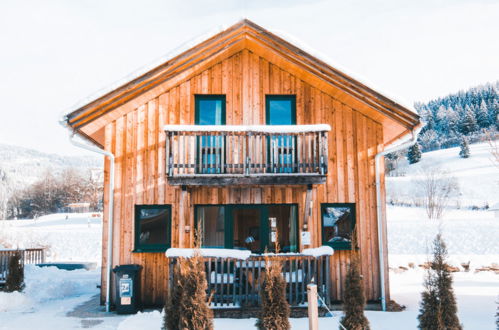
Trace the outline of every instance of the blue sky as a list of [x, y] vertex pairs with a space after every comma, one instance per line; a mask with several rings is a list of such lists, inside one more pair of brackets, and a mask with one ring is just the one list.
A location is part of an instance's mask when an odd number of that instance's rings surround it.
[[400, 1], [298, 1], [294, 0], [280, 1], [257, 0], [247, 1], [210, 0], [204, 1], [126, 1], [81, 0], [77, 1], [21, 1], [1, 0], [0, 5], [0, 96], [1, 103], [0, 143], [20, 145], [45, 151], [72, 154], [82, 153], [66, 141], [67, 133], [56, 123], [60, 114], [82, 99], [158, 59], [180, 45], [221, 26], [229, 26], [245, 16], [265, 28], [291, 35], [330, 58], [337, 63], [367, 80], [374, 87], [400, 97], [410, 102], [423, 101], [475, 85], [499, 79], [499, 1]]

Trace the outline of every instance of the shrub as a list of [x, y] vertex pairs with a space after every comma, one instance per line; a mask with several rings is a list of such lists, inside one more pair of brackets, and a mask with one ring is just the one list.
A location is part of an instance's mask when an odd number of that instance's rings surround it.
[[419, 329], [426, 330], [462, 330], [457, 314], [457, 306], [455, 297], [452, 286], [452, 276], [446, 261], [447, 255], [447, 251], [445, 243], [442, 238], [441, 234], [438, 233], [433, 243], [433, 258], [428, 269], [424, 285], [426, 290], [422, 293], [422, 300], [420, 306], [420, 313], [418, 317], [419, 323]]
[[259, 317], [256, 323], [257, 328], [261, 330], [287, 330], [291, 328], [289, 322], [290, 308], [286, 298], [286, 283], [282, 275], [282, 265], [280, 261], [267, 256], [265, 260], [266, 268], [263, 279], [260, 292], [261, 302], [261, 309]]
[[[343, 305], [344, 316], [341, 318], [340, 322], [346, 329], [353, 330], [366, 330], [370, 329], [369, 320], [364, 316], [365, 301], [364, 290], [360, 270], [359, 256], [356, 251], [352, 250], [351, 261], [347, 273], [345, 281], [345, 291]], [[340, 325], [340, 330], [342, 329]]]
[[414, 145], [410, 147], [408, 152], [407, 155], [408, 160], [410, 164], [414, 164], [419, 162], [421, 159], [422, 154], [421, 153], [420, 147], [418, 143], [415, 143]]
[[209, 301], [206, 294], [207, 286], [206, 276], [204, 266], [204, 262], [199, 252], [196, 252], [192, 258], [180, 258], [174, 270], [174, 277], [173, 289], [169, 294], [169, 298], [165, 310], [165, 317], [163, 325], [163, 329], [172, 330], [209, 330], [213, 329], [213, 312], [209, 307]]
[[4, 291], [8, 292], [21, 291], [24, 287], [24, 267], [20, 253], [17, 253], [11, 257], [10, 257], [8, 270], [5, 287]]

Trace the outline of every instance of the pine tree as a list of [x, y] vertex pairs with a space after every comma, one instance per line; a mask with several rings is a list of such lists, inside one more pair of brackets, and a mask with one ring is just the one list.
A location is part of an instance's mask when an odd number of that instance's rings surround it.
[[259, 317], [256, 323], [256, 327], [261, 330], [287, 330], [291, 328], [289, 321], [290, 312], [290, 308], [286, 298], [286, 283], [282, 275], [282, 265], [280, 261], [267, 256], [265, 260], [266, 267], [260, 291], [261, 303], [261, 308]]
[[464, 118], [462, 120], [460, 129], [463, 134], [469, 134], [476, 131], [478, 127], [477, 125], [476, 118], [474, 113], [468, 105], [465, 108]]
[[461, 139], [459, 156], [462, 158], [469, 158], [470, 156], [470, 151], [468, 142], [466, 138], [466, 137], [463, 136]]
[[484, 100], [482, 99], [480, 106], [477, 111], [476, 114], [477, 123], [480, 128], [486, 128], [490, 126], [488, 108]]
[[457, 314], [457, 305], [452, 286], [452, 276], [449, 270], [449, 266], [446, 261], [447, 257], [447, 249], [440, 233], [438, 233], [433, 243], [433, 259], [430, 263], [425, 282], [425, 290], [422, 294], [422, 301], [420, 305], [420, 313], [418, 317], [419, 323], [419, 329], [426, 330], [462, 330]]
[[[343, 309], [344, 315], [339, 322], [347, 329], [352, 330], [366, 330], [370, 329], [369, 322], [364, 314], [365, 302], [364, 290], [361, 277], [360, 270], [359, 257], [356, 251], [352, 250], [351, 261], [346, 275], [345, 284], [345, 292], [343, 304]], [[340, 325], [340, 330], [342, 329]]]
[[10, 257], [7, 276], [4, 290], [7, 292], [21, 291], [24, 287], [24, 267], [21, 256], [20, 252], [19, 252]]
[[213, 312], [209, 307], [209, 303], [206, 292], [207, 288], [206, 274], [203, 259], [197, 250], [192, 258], [180, 258], [174, 270], [174, 284], [167, 303], [165, 307], [165, 317], [163, 325], [163, 329], [172, 330], [183, 330], [187, 329], [198, 330], [213, 330]]
[[407, 156], [408, 160], [410, 164], [414, 164], [419, 162], [421, 158], [421, 152], [420, 147], [418, 143], [415, 143], [414, 145], [410, 147]]

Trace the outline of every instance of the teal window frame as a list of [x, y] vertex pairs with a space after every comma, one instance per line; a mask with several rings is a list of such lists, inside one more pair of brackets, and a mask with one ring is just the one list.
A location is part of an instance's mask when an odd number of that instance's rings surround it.
[[[278, 125], [271, 123], [271, 116], [270, 105], [271, 101], [278, 101], [287, 100], [291, 101], [291, 125], [296, 125], [296, 95], [292, 94], [286, 95], [266, 95], [265, 103], [266, 123], [268, 125]], [[277, 137], [273, 137], [272, 140], [278, 141], [278, 145], [282, 143], [286, 146], [289, 146], [291, 139], [294, 139], [295, 149], [297, 145], [295, 137], [288, 136], [284, 135]], [[293, 173], [299, 170], [296, 168], [288, 167], [284, 166], [284, 167], [277, 169], [270, 169], [270, 171], [276, 171], [288, 173]], [[267, 141], [268, 148], [267, 149], [267, 159], [270, 159], [271, 148], [271, 138], [268, 136]], [[296, 164], [296, 159], [297, 155], [295, 152], [295, 159], [290, 162]], [[290, 160], [288, 159], [285, 164]], [[284, 156], [281, 157], [284, 159]]]
[[[294, 206], [299, 209], [298, 204], [294, 203], [282, 203], [278, 204], [198, 204], [194, 205], [194, 219], [195, 229], [198, 225], [198, 211], [200, 207], [224, 207], [224, 247], [222, 248], [233, 249], [234, 237], [233, 226], [232, 211], [236, 209], [260, 209], [261, 213], [260, 226], [260, 230], [259, 234], [261, 235], [260, 249], [259, 253], [264, 253], [266, 248], [270, 246], [271, 243], [269, 238], [270, 230], [270, 225], [268, 221], [269, 215], [269, 207], [274, 206]], [[299, 230], [296, 230], [296, 234], [294, 238], [297, 243], [296, 249], [298, 253], [300, 244], [299, 243]], [[297, 229], [299, 226], [299, 216], [297, 211], [295, 220]], [[207, 247], [203, 245], [202, 248], [219, 248], [217, 247]], [[265, 223], [268, 225], [261, 225]]]
[[[134, 248], [133, 252], [141, 253], [146, 252], [164, 252], [171, 247], [171, 229], [172, 209], [170, 204], [159, 204], [155, 205], [149, 204], [135, 204], [134, 216], [135, 214], [134, 223], [135, 232], [134, 239]], [[166, 228], [167, 228], [165, 235], [166, 235], [166, 244], [140, 244], [140, 211], [143, 209], [163, 209], [168, 210], [168, 216], [166, 220], [167, 222]]]
[[326, 207], [349, 207], [352, 211], [350, 214], [350, 227], [352, 235], [355, 228], [356, 222], [356, 203], [321, 203], [321, 214], [320, 212], [321, 220], [320, 218], [321, 227], [322, 245], [330, 246], [335, 250], [351, 250], [352, 248], [351, 242], [327, 242], [325, 239], [325, 234], [324, 217], [323, 217]]
[[[195, 94], [195, 125], [211, 125], [209, 124], [200, 124], [201, 116], [201, 107], [200, 105], [202, 101], [210, 100], [213, 101], [221, 101], [221, 121], [220, 125], [226, 125], [226, 95], [222, 94]], [[201, 155], [202, 159], [198, 159], [198, 155], [200, 154], [199, 149], [201, 145], [209, 141], [203, 137], [197, 137], [196, 150], [196, 165], [195, 170], [198, 171], [200, 162], [204, 164], [204, 155]], [[220, 174], [220, 170], [212, 168], [205, 168], [203, 167], [201, 171], [202, 174]], [[220, 145], [222, 145], [221, 140], [225, 138], [221, 136], [219, 137], [215, 137], [216, 141], [218, 141]], [[210, 162], [207, 155], [206, 164], [210, 164]], [[223, 169], [221, 169], [223, 174]], [[220, 164], [222, 163], [221, 159]], [[225, 160], [222, 162], [225, 163]]]
[[290, 100], [291, 102], [291, 125], [296, 125], [296, 95], [292, 94], [288, 94], [290, 95], [266, 95], [265, 105], [266, 107], [266, 124], [269, 125], [275, 125], [270, 122], [270, 102], [276, 100], [276, 101], [283, 100]]

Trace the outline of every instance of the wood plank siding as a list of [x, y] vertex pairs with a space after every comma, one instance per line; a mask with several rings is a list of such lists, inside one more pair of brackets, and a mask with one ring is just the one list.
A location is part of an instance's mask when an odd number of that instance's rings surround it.
[[[187, 78], [172, 86], [165, 86], [162, 92], [148, 99], [140, 98], [140, 102], [105, 125], [104, 148], [116, 155], [114, 206], [115, 210], [113, 251], [113, 264], [139, 264], [143, 266], [141, 280], [143, 302], [147, 305], [158, 305], [163, 303], [167, 292], [168, 260], [163, 253], [134, 253], [134, 204], [172, 204], [172, 247], [192, 247], [194, 233], [184, 231], [184, 225], [194, 229], [194, 204], [298, 204], [299, 228], [303, 230], [303, 218], [307, 186], [298, 185], [236, 186], [220, 187], [188, 186], [185, 192], [181, 187], [168, 184], [165, 171], [165, 133], [162, 125], [194, 124], [194, 95], [199, 94], [222, 94], [226, 96], [226, 124], [231, 125], [265, 125], [265, 94], [296, 94], [296, 124], [329, 124], [332, 129], [328, 135], [328, 173], [325, 184], [312, 185], [313, 213], [308, 225], [312, 239], [312, 247], [321, 246], [320, 203], [356, 203], [356, 222], [358, 230], [362, 272], [365, 283], [365, 293], [368, 300], [377, 301], [380, 295], [377, 231], [374, 156], [383, 149], [384, 138], [383, 125], [352, 106], [335, 97], [330, 88], [320, 90], [317, 84], [311, 84], [305, 72], [289, 71], [276, 60], [265, 58], [245, 48], [200, 71], [184, 74]], [[330, 262], [331, 284], [331, 297], [333, 301], [341, 300], [350, 251], [336, 251]], [[104, 300], [107, 285], [105, 276], [107, 233], [103, 230], [102, 295]], [[109, 161], [105, 162], [105, 181], [109, 182]], [[104, 228], [109, 220], [105, 209]], [[110, 204], [105, 198], [105, 208]]]

